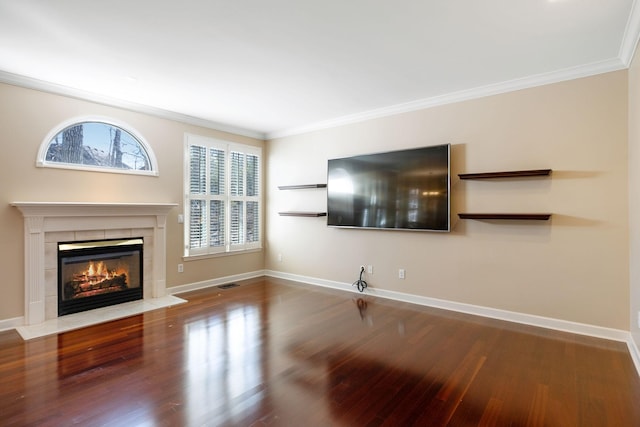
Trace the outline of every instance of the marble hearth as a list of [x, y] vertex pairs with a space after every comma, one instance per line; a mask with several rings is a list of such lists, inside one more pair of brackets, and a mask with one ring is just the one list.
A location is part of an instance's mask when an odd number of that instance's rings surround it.
[[[166, 295], [166, 220], [169, 212], [176, 204], [163, 204], [48, 202], [15, 202], [11, 204], [19, 209], [24, 217], [25, 282], [25, 300], [24, 327], [16, 328], [25, 339], [75, 328], [182, 302], [180, 298]], [[121, 238], [144, 237], [144, 260], [143, 300], [118, 305], [60, 317], [57, 313], [57, 243], [63, 241]]]

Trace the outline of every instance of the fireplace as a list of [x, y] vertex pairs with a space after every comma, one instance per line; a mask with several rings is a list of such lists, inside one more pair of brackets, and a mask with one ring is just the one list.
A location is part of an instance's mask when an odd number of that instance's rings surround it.
[[143, 237], [138, 238], [64, 242], [58, 242], [58, 316], [60, 316], [141, 299], [143, 298]]
[[[24, 327], [18, 328], [22, 335], [35, 336], [30, 330], [39, 331], [54, 325], [66, 324], [70, 316], [63, 316], [64, 322], [58, 322], [58, 277], [57, 246], [59, 242], [96, 240], [105, 239], [127, 239], [137, 236], [144, 236], [144, 270], [143, 301], [153, 304], [162, 304], [166, 297], [166, 228], [168, 212], [178, 205], [171, 203], [111, 203], [89, 202], [11, 202], [24, 216], [24, 257], [25, 261], [24, 316]], [[88, 317], [85, 325], [99, 323], [98, 318]]]

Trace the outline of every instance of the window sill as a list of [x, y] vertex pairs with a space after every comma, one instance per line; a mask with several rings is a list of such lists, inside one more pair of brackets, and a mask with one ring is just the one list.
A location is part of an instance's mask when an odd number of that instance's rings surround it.
[[111, 167], [100, 167], [88, 165], [65, 163], [59, 163], [44, 161], [38, 161], [36, 164], [37, 167], [46, 168], [53, 168], [84, 171], [110, 173], [135, 175], [150, 176], [159, 176], [158, 170], [144, 170], [126, 169], [122, 169]]
[[189, 261], [196, 261], [205, 259], [216, 258], [231, 256], [241, 255], [259, 252], [263, 251], [263, 248], [254, 248], [256, 249], [239, 250], [227, 252], [223, 252], [212, 254], [208, 254], [187, 256], [183, 256], [182, 260], [186, 262]]

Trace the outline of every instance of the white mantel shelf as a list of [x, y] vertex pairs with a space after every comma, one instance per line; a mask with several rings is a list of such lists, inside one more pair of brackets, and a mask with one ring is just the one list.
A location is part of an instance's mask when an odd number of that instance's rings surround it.
[[107, 231], [148, 229], [153, 237], [152, 262], [152, 278], [149, 289], [145, 289], [145, 299], [165, 297], [166, 290], [166, 222], [168, 214], [172, 208], [176, 207], [177, 203], [121, 203], [17, 201], [10, 204], [18, 209], [24, 217], [25, 283], [25, 325], [36, 325], [45, 322], [45, 234], [50, 233], [71, 231], [78, 232], [97, 230]]
[[42, 216], [52, 217], [71, 216], [97, 216], [114, 215], [118, 216], [123, 215], [166, 215], [172, 208], [178, 205], [174, 203], [111, 203], [89, 202], [27, 202], [17, 201], [10, 204], [18, 208], [25, 217]]

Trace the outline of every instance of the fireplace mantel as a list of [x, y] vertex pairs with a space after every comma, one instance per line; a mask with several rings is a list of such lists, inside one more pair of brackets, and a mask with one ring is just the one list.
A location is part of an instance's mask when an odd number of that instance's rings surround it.
[[93, 216], [129, 216], [152, 215], [161, 215], [166, 216], [173, 207], [178, 205], [174, 203], [109, 203], [87, 202], [14, 202], [10, 204], [16, 207], [20, 210], [24, 217], [70, 217]]
[[113, 230], [137, 230], [146, 229], [151, 230], [153, 238], [152, 275], [149, 291], [145, 293], [151, 298], [159, 298], [164, 296], [166, 291], [166, 221], [169, 211], [178, 204], [172, 203], [107, 203], [85, 202], [19, 202], [10, 203], [21, 212], [24, 218], [25, 282], [25, 325], [34, 325], [45, 321], [45, 234], [60, 232], [88, 232], [98, 230], [106, 232]]

